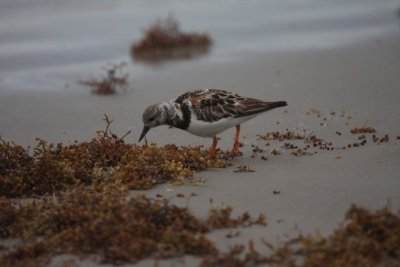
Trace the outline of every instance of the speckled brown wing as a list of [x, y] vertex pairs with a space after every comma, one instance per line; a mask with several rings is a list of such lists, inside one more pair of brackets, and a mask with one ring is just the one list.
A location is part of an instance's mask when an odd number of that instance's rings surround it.
[[[216, 89], [197, 89], [199, 90], [194, 90], [186, 92], [175, 99], [174, 102], [178, 103], [179, 104], [183, 104], [183, 102], [188, 101], [190, 100], [191, 102], [196, 103], [202, 99], [214, 99], [224, 95], [233, 94], [229, 92], [224, 90]], [[215, 96], [218, 95], [220, 96]]]
[[266, 102], [259, 100], [240, 96], [237, 94], [223, 90], [215, 89], [205, 89], [203, 90], [197, 90], [188, 92], [180, 96], [174, 101], [180, 104], [188, 104], [199, 120], [210, 122], [217, 121], [221, 119], [230, 117], [234, 118], [252, 115], [277, 107], [286, 105], [286, 102], [281, 101], [279, 102]]
[[233, 110], [228, 104], [225, 99], [229, 94], [229, 92], [223, 90], [213, 89], [208, 89], [204, 90], [198, 90], [190, 92], [186, 100], [189, 105], [196, 116], [198, 120], [210, 122], [214, 122], [224, 118], [230, 117], [233, 115], [228, 111]]

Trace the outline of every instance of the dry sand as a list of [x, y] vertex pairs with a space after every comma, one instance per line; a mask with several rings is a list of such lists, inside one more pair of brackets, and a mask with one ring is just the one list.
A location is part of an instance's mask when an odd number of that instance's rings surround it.
[[[170, 99], [186, 90], [206, 87], [219, 88], [228, 88], [242, 95], [269, 100], [284, 100], [288, 101], [287, 113], [280, 109], [263, 114], [251, 121], [242, 125], [243, 156], [231, 160], [233, 166], [226, 169], [216, 169], [200, 173], [195, 177], [207, 179], [205, 183], [197, 186], [189, 185], [180, 186], [162, 185], [148, 191], [131, 193], [152, 196], [160, 194], [178, 204], [187, 206], [196, 214], [203, 216], [212, 206], [231, 205], [237, 213], [248, 211], [253, 215], [266, 214], [268, 226], [239, 229], [240, 236], [229, 239], [225, 237], [226, 231], [215, 232], [209, 235], [223, 250], [232, 244], [245, 242], [249, 239], [258, 240], [262, 237], [276, 243], [301, 232], [310, 233], [318, 230], [325, 234], [330, 233], [344, 217], [344, 213], [352, 203], [372, 209], [379, 208], [390, 202], [394, 209], [400, 209], [400, 140], [395, 140], [400, 134], [400, 78], [400, 39], [387, 35], [332, 49], [269, 54], [245, 53], [234, 61], [215, 63], [202, 59], [196, 64], [182, 62], [153, 69], [154, 75], [132, 78], [133, 91], [109, 97], [96, 96], [75, 84], [58, 92], [51, 91], [2, 91], [0, 99], [0, 133], [3, 138], [25, 145], [32, 145], [36, 136], [50, 141], [70, 143], [76, 139], [85, 140], [93, 136], [97, 129], [103, 128], [102, 116], [106, 112], [114, 121], [111, 130], [121, 134], [132, 128], [133, 132], [126, 141], [136, 143], [142, 126], [141, 117], [143, 109], [149, 104]], [[257, 135], [271, 131], [298, 130], [307, 130], [339, 147], [356, 142], [356, 137], [349, 132], [351, 128], [363, 126], [366, 122], [378, 131], [377, 136], [389, 135], [391, 141], [379, 145], [372, 142], [369, 135], [365, 146], [351, 149], [328, 151], [319, 150], [316, 155], [296, 157], [281, 147], [283, 143], [272, 140], [267, 148], [265, 140], [258, 140]], [[148, 141], [160, 144], [172, 143], [181, 145], [198, 144], [210, 145], [212, 140], [196, 137], [180, 130], [160, 127], [149, 132]], [[233, 141], [233, 129], [222, 134], [219, 147], [225, 150], [230, 149]], [[256, 172], [249, 173], [234, 173], [236, 165], [247, 165]], [[251, 159], [253, 143], [266, 151]], [[321, 117], [317, 118], [315, 114], [306, 115], [310, 108], [321, 110]], [[188, 196], [192, 193], [198, 195], [188, 199], [176, 198], [177, 192]], [[137, 266], [153, 266], [153, 260], [145, 260]], [[184, 264], [189, 266], [197, 261], [188, 257]], [[276, 156], [269, 154], [274, 147], [282, 153]], [[269, 158], [265, 161], [259, 158], [263, 155]], [[89, 263], [82, 260], [82, 265]], [[343, 110], [346, 115], [341, 117]]]

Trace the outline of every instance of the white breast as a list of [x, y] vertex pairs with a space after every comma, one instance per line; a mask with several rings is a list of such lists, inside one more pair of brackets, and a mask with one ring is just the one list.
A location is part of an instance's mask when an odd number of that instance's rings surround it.
[[187, 130], [189, 132], [195, 135], [203, 137], [212, 137], [232, 127], [242, 123], [251, 119], [257, 116], [258, 114], [236, 118], [225, 118], [215, 122], [207, 122], [199, 120], [194, 116], [191, 118], [191, 122]]

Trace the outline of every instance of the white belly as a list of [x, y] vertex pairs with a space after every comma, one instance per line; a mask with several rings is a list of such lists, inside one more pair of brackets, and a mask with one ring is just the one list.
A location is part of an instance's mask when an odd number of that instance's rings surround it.
[[236, 118], [225, 118], [215, 122], [207, 122], [198, 120], [194, 118], [193, 117], [187, 131], [195, 135], [203, 137], [212, 137], [232, 127], [242, 123], [251, 119], [257, 116], [259, 114], [255, 114], [253, 115]]

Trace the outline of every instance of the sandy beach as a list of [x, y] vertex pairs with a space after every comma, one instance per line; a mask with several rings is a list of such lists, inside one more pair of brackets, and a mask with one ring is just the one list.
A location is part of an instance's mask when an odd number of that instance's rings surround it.
[[[237, 53], [232, 57], [217, 52], [194, 61], [181, 61], [152, 66], [129, 64], [131, 90], [110, 97], [96, 96], [77, 82], [85, 74], [65, 74], [54, 69], [58, 90], [24, 88], [14, 89], [15, 81], [10, 82], [4, 73], [0, 85], [0, 134], [4, 140], [11, 140], [24, 146], [32, 146], [37, 137], [53, 142], [72, 143], [76, 140], [83, 141], [93, 137], [96, 130], [104, 128], [103, 113], [114, 119], [112, 130], [120, 135], [132, 130], [126, 141], [130, 143], [137, 143], [142, 126], [141, 116], [144, 108], [150, 104], [171, 99], [190, 89], [205, 88], [229, 89], [242, 95], [268, 100], [287, 100], [288, 107], [265, 113], [242, 125], [242, 156], [229, 160], [233, 165], [225, 169], [214, 169], [196, 174], [195, 178], [201, 178], [206, 181], [198, 185], [160, 185], [148, 191], [132, 191], [131, 195], [142, 194], [152, 197], [161, 194], [173, 203], [188, 207], [196, 215], [205, 216], [210, 208], [231, 205], [237, 214], [247, 211], [252, 215], [265, 214], [268, 225], [239, 229], [240, 234], [235, 238], [226, 239], [226, 229], [208, 235], [222, 250], [234, 244], [245, 243], [252, 238], [258, 247], [262, 237], [275, 244], [301, 233], [309, 234], [318, 231], [325, 235], [331, 233], [343, 219], [346, 211], [352, 203], [374, 210], [390, 204], [394, 210], [400, 210], [400, 139], [400, 104], [400, 38], [398, 27], [396, 31], [384, 32], [343, 44], [328, 47], [262, 51], [255, 49]], [[274, 131], [284, 132], [287, 130], [315, 135], [333, 144], [334, 150], [311, 149], [312, 155], [295, 156], [291, 154], [292, 150], [282, 147], [284, 142], [264, 140], [257, 136]], [[181, 145], [211, 145], [211, 139], [200, 138], [180, 130], [166, 127], [159, 127], [150, 131], [147, 137], [148, 141], [162, 145], [170, 143]], [[389, 136], [389, 142], [375, 143], [369, 133], [366, 138], [367, 142], [364, 146], [347, 148], [348, 144], [360, 142], [349, 130], [366, 125], [376, 128], [378, 137]], [[235, 130], [231, 129], [220, 135], [219, 149], [226, 150], [231, 149]], [[178, 259], [164, 263], [188, 266], [196, 263], [197, 259], [187, 258], [182, 264]], [[246, 165], [255, 172], [234, 172], [239, 165]], [[153, 266], [154, 260], [146, 260], [134, 266]], [[252, 157], [255, 145], [263, 150]], [[294, 142], [299, 146], [304, 146], [304, 140]], [[34, 75], [28, 75], [33, 82], [37, 86]], [[280, 152], [279, 156], [270, 153], [275, 149]], [[101, 64], [92, 69], [95, 75]], [[185, 198], [175, 197], [179, 193], [184, 194]], [[82, 266], [89, 263], [85, 260], [81, 260]], [[46, 87], [52, 83], [50, 75]], [[52, 263], [57, 265], [62, 256]], [[45, 79], [40, 73], [39, 81]], [[29, 78], [23, 81], [29, 85]]]

